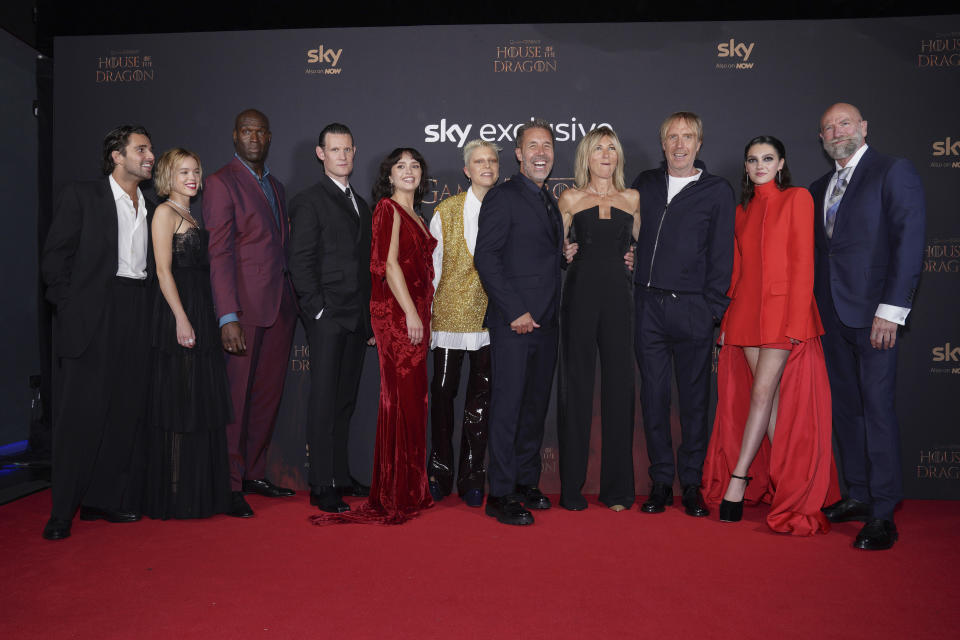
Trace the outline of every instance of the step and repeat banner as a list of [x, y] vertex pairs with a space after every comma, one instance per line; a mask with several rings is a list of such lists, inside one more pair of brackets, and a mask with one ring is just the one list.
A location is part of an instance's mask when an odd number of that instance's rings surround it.
[[[429, 219], [437, 202], [466, 188], [461, 153], [464, 142], [479, 137], [501, 145], [501, 180], [517, 172], [512, 147], [517, 126], [535, 116], [554, 122], [557, 161], [549, 184], [557, 195], [571, 184], [575, 146], [587, 131], [604, 123], [616, 129], [623, 143], [628, 180], [663, 160], [657, 130], [664, 117], [677, 110], [693, 110], [704, 118], [703, 162], [739, 188], [744, 143], [758, 134], [772, 134], [784, 141], [795, 183], [806, 185], [833, 168], [817, 140], [819, 117], [833, 101], [857, 104], [869, 123], [868, 142], [883, 153], [910, 158], [922, 177], [928, 201], [926, 265], [900, 350], [898, 396], [907, 497], [960, 498], [960, 158], [960, 16], [893, 19], [814, 21], [450, 26], [292, 30], [57, 38], [55, 46], [55, 184], [98, 177], [103, 133], [121, 123], [141, 123], [150, 130], [156, 152], [182, 145], [199, 153], [208, 174], [233, 158], [231, 132], [235, 115], [249, 106], [265, 112], [271, 120], [273, 141], [267, 165], [291, 196], [316, 181], [322, 169], [314, 154], [318, 132], [327, 122], [341, 121], [352, 127], [358, 152], [352, 186], [368, 194], [380, 160], [396, 146], [414, 146], [426, 156], [432, 181], [422, 212]], [[308, 455], [304, 433], [309, 382], [308, 344], [298, 327], [270, 461], [273, 480], [304, 488]], [[370, 478], [379, 382], [375, 350], [369, 349], [351, 436], [351, 460], [356, 477]], [[543, 451], [543, 489], [558, 491], [555, 413], [550, 411]], [[599, 480], [599, 403], [596, 399], [590, 474], [585, 492], [597, 493]], [[638, 406], [635, 439], [638, 491], [647, 491], [646, 460]]]

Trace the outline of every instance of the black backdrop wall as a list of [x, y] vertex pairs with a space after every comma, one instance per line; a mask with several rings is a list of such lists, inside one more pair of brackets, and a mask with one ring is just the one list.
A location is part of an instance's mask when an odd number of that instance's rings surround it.
[[[268, 165], [291, 195], [315, 182], [321, 169], [313, 154], [317, 133], [327, 121], [344, 121], [354, 130], [359, 151], [353, 185], [366, 191], [380, 159], [395, 146], [417, 146], [429, 161], [435, 182], [423, 210], [428, 219], [438, 201], [465, 188], [459, 150], [465, 140], [479, 136], [500, 143], [503, 176], [514, 173], [513, 132], [518, 124], [536, 115], [556, 123], [557, 161], [551, 182], [557, 194], [571, 182], [573, 150], [585, 131], [603, 122], [615, 127], [624, 144], [628, 179], [662, 160], [657, 131], [663, 117], [679, 109], [698, 111], [706, 123], [702, 157], [712, 170], [739, 184], [743, 144], [754, 135], [770, 133], [785, 141], [795, 182], [805, 185], [831, 169], [816, 139], [819, 116], [830, 103], [842, 100], [859, 105], [870, 124], [868, 142], [883, 152], [909, 158], [920, 171], [928, 197], [927, 265], [902, 344], [898, 394], [908, 498], [960, 498], [960, 441], [955, 414], [960, 383], [960, 302], [957, 295], [960, 278], [960, 129], [956, 113], [960, 92], [960, 17], [819, 21], [451, 26], [329, 29], [57, 38], [55, 45], [55, 187], [73, 179], [96, 177], [102, 134], [120, 122], [141, 122], [151, 130], [157, 151], [179, 144], [198, 151], [209, 173], [232, 158], [230, 134], [235, 114], [246, 107], [258, 107], [272, 118], [273, 144]], [[306, 340], [298, 331], [270, 462], [273, 479], [305, 487], [305, 398], [309, 382]], [[357, 476], [369, 478], [378, 386], [375, 352], [368, 351], [350, 453]], [[543, 453], [545, 490], [557, 490], [555, 423], [551, 413]], [[635, 450], [640, 491], [645, 485], [646, 459], [638, 417]], [[598, 490], [595, 464], [586, 491]]]

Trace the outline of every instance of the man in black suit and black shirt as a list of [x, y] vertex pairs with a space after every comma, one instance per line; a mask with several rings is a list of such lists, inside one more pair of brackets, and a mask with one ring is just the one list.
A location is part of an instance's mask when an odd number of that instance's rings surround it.
[[154, 274], [150, 237], [150, 221], [155, 205], [143, 197], [138, 183], [151, 178], [154, 157], [148, 132], [142, 127], [124, 125], [109, 132], [103, 141], [103, 180], [69, 184], [60, 195], [41, 259], [41, 268], [46, 287], [46, 298], [56, 307], [54, 345], [57, 362], [57, 412], [54, 425], [51, 515], [42, 536], [56, 541], [70, 536], [72, 519], [79, 506], [82, 520], [104, 519], [110, 522], [138, 521], [143, 467], [142, 452], [149, 369], [150, 294], [147, 284]]
[[373, 344], [369, 315], [370, 277], [371, 212], [367, 204], [349, 185], [356, 151], [351, 131], [343, 124], [331, 123], [321, 131], [316, 153], [324, 168], [324, 174], [316, 184], [295, 196], [290, 206], [289, 268], [302, 313], [310, 349], [311, 385], [308, 414], [307, 441], [309, 446], [311, 502], [321, 510], [335, 513], [349, 510], [341, 495], [364, 496], [369, 494], [369, 487], [362, 485], [351, 476], [348, 461], [348, 436], [350, 420], [354, 411], [366, 344]]

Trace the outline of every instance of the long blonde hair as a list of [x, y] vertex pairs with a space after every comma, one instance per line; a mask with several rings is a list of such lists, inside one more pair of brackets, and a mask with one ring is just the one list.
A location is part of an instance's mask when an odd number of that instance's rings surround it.
[[589, 169], [589, 156], [594, 146], [605, 136], [610, 138], [618, 155], [618, 160], [613, 176], [613, 186], [618, 191], [625, 190], [624, 169], [624, 160], [622, 146], [616, 133], [610, 127], [602, 126], [591, 131], [581, 139], [576, 151], [575, 162], [575, 188], [582, 189], [588, 185], [590, 176]]

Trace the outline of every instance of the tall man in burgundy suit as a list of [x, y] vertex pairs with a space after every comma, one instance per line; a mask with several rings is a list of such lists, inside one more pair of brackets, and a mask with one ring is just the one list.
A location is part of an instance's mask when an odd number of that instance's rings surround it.
[[269, 497], [293, 496], [293, 490], [274, 485], [265, 478], [266, 453], [278, 413], [296, 321], [295, 299], [288, 275], [285, 246], [289, 232], [283, 185], [271, 175], [265, 164], [271, 140], [268, 117], [256, 110], [248, 109], [236, 116], [233, 138], [236, 153], [234, 159], [206, 180], [203, 208], [204, 220], [210, 235], [209, 242], [211, 281], [215, 307], [221, 329], [222, 344], [227, 354], [227, 370], [233, 403], [233, 422], [226, 426], [233, 498], [230, 516], [249, 517], [254, 514], [242, 494], [254, 492]]

